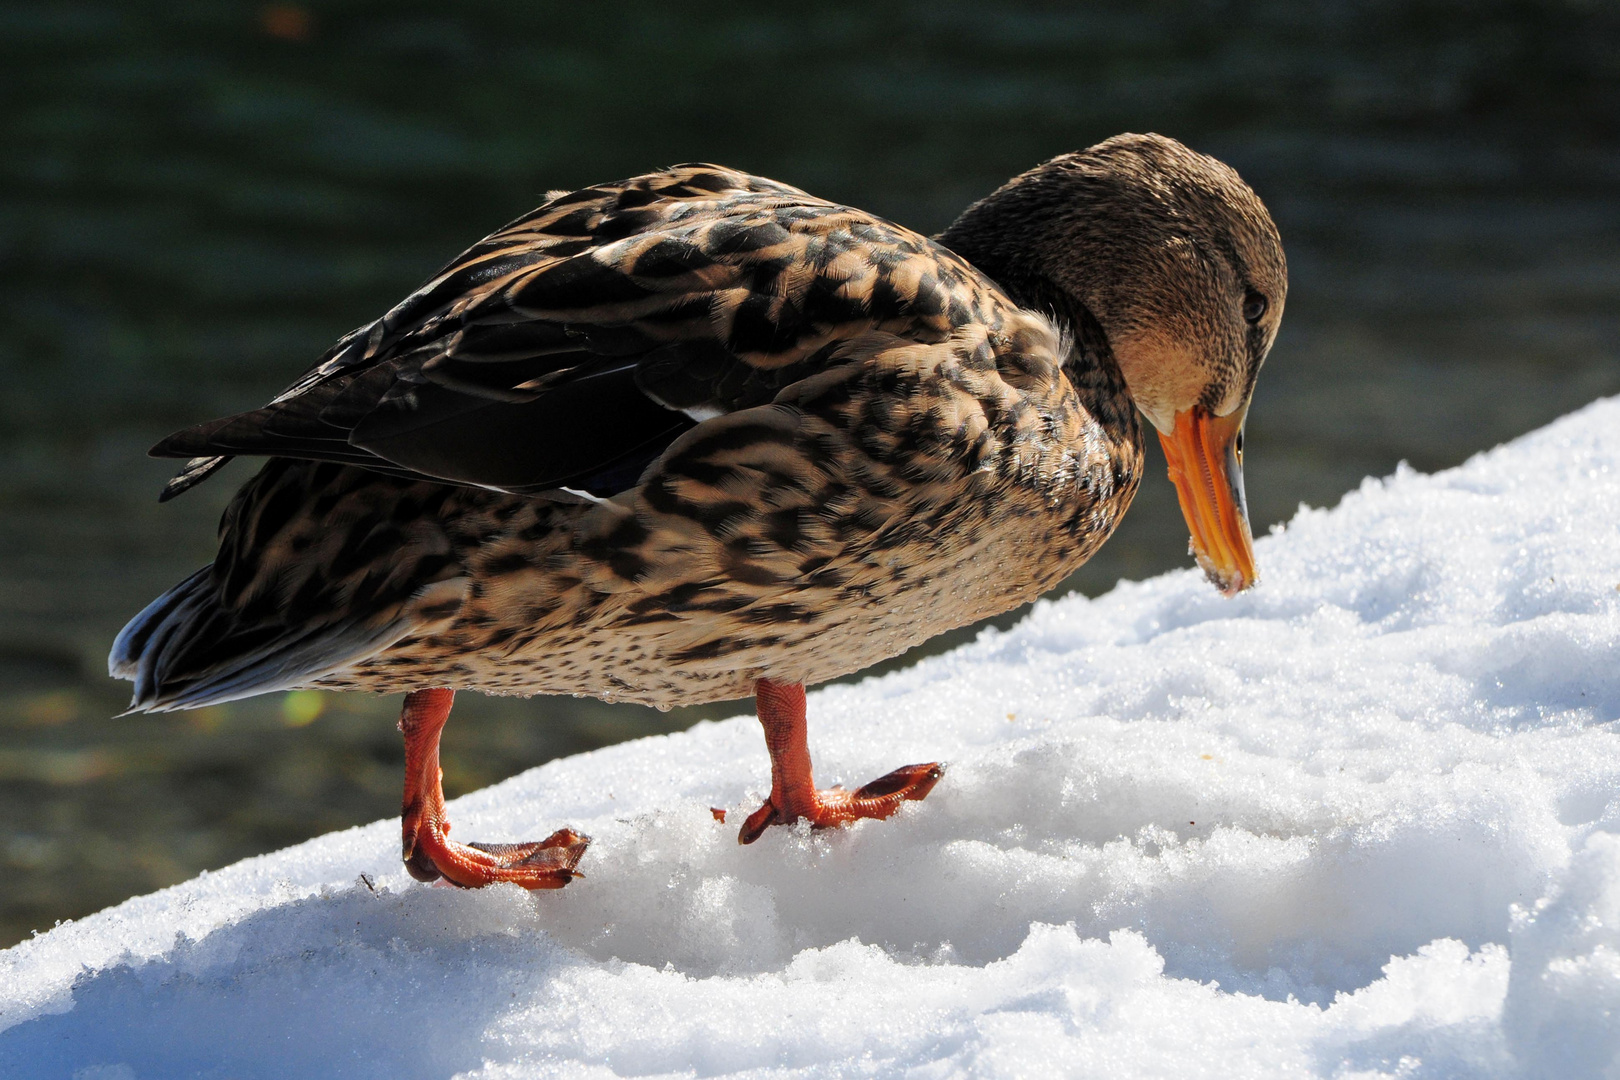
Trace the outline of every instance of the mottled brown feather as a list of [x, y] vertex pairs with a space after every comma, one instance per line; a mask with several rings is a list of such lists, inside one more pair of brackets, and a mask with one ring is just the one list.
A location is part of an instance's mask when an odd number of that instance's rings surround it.
[[[111, 657], [114, 672], [137, 678], [137, 707], [199, 704], [237, 641], [246, 663], [278, 635], [326, 625], [349, 655], [330, 656], [309, 684], [383, 691], [445, 686], [514, 694], [573, 693], [666, 706], [746, 695], [757, 678], [817, 683], [1038, 596], [1088, 558], [1113, 530], [1141, 479], [1142, 443], [1126, 369], [1147, 370], [1143, 327], [1170, 343], [1157, 352], [1202, 373], [1201, 395], [1246, 398], [1279, 316], [1286, 279], [1269, 216], [1231, 171], [1157, 136], [1130, 136], [1046, 164], [971, 209], [938, 243], [879, 218], [734, 170], [696, 164], [560, 195], [471, 248], [378, 321], [347, 336], [270, 406], [173, 435], [154, 452], [209, 459], [242, 452], [273, 456], [227, 511], [214, 568], [130, 623]], [[1243, 288], [1271, 289], [1276, 311], [1252, 332], [1220, 322], [1241, 308]], [[223, 645], [184, 643], [201, 605]], [[1179, 306], [1138, 278], [1168, 275], [1185, 291]], [[1177, 243], [1193, 248], [1203, 276], [1181, 274]], [[355, 628], [403, 626], [384, 646]], [[197, 459], [177, 482], [196, 483], [216, 466]], [[1086, 201], [1130, 210], [1115, 220]]]

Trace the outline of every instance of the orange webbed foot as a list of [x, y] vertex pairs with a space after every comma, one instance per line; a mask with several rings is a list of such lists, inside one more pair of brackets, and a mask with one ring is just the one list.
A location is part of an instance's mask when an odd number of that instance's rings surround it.
[[756, 702], [772, 763], [772, 787], [770, 797], [745, 821], [738, 838], [741, 844], [753, 843], [769, 826], [807, 819], [815, 829], [845, 825], [861, 818], [884, 819], [894, 814], [903, 801], [924, 799], [943, 775], [944, 765], [932, 763], [903, 766], [851, 792], [838, 788], [819, 790], [814, 785], [807, 741], [804, 685], [761, 679], [756, 682]]
[[788, 824], [800, 819], [808, 820], [813, 828], [821, 829], [845, 825], [862, 818], [885, 819], [897, 812], [902, 802], [920, 800], [926, 797], [944, 773], [944, 766], [938, 763], [902, 766], [852, 792], [839, 788], [810, 791], [808, 800], [800, 799], [792, 814], [779, 809], [769, 796], [761, 807], [747, 818], [739, 833], [739, 844], [753, 844], [771, 825]]
[[403, 854], [407, 871], [419, 881], [429, 882], [442, 878], [455, 886], [475, 888], [499, 882], [510, 882], [532, 890], [561, 888], [580, 875], [576, 868], [589, 843], [589, 838], [563, 827], [544, 840], [520, 843], [456, 843], [444, 835], [449, 825], [425, 824], [406, 839]]
[[439, 738], [453, 702], [453, 690], [429, 689], [407, 694], [399, 724], [406, 745], [406, 771], [402, 815], [402, 854], [408, 872], [419, 881], [430, 882], [441, 878], [454, 885], [471, 889], [501, 882], [510, 882], [532, 890], [560, 888], [581, 874], [575, 869], [589, 842], [589, 838], [564, 827], [543, 840], [523, 843], [457, 843], [447, 838], [451, 827], [446, 817], [439, 760]]

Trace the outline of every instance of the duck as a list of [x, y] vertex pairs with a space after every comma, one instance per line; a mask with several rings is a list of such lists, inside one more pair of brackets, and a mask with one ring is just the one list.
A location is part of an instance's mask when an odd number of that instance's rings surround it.
[[805, 689], [897, 655], [942, 632], [1011, 610], [1049, 591], [1100, 549], [1130, 504], [1145, 466], [1144, 418], [1161, 439], [1197, 562], [1220, 592], [1233, 596], [1258, 580], [1242, 479], [1243, 428], [1258, 373], [1276, 335], [1288, 290], [1283, 247], [1267, 207], [1231, 167], [1160, 134], [1125, 134], [1042, 163], [978, 200], [937, 238], [776, 181], [717, 165], [687, 164], [547, 197], [547, 202], [468, 248], [378, 319], [346, 335], [268, 405], [173, 433], [150, 453], [186, 461], [160, 498], [183, 494], [239, 455], [267, 459], [222, 514], [217, 558], [146, 606], [114, 640], [108, 670], [134, 683], [131, 712], [189, 709], [292, 688], [405, 693], [402, 860], [417, 880], [555, 889], [572, 880], [590, 839], [566, 826], [537, 842], [453, 842], [438, 768], [440, 739], [457, 692], [585, 695], [664, 708], [753, 696], [770, 760], [770, 792], [739, 830], [742, 844], [798, 820], [820, 829], [891, 816], [940, 782], [941, 763], [905, 765], [853, 791], [816, 787], [808, 745]]

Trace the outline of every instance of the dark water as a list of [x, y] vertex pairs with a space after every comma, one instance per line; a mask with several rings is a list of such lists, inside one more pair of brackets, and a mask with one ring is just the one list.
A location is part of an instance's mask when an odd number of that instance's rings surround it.
[[[101, 674], [112, 633], [153, 595], [211, 557], [213, 524], [242, 468], [161, 509], [152, 499], [169, 466], [142, 456], [168, 430], [262, 402], [342, 332], [374, 316], [451, 254], [539, 201], [542, 193], [697, 158], [736, 164], [936, 232], [966, 203], [1033, 163], [1124, 130], [1161, 130], [1232, 162], [1272, 206], [1288, 247], [1293, 281], [1283, 332], [1255, 396], [1246, 457], [1256, 531], [1405, 461], [1440, 469], [1620, 386], [1620, 8], [1608, 3], [912, 4], [769, 8], [756, 5], [409, 3], [56, 3], [0, 6], [0, 377], [0, 943], [253, 853], [396, 812], [401, 754], [391, 725], [398, 699], [323, 695], [266, 698], [177, 716], [114, 719], [126, 692]], [[445, 745], [446, 787], [459, 794], [562, 754], [742, 710], [739, 705], [667, 714], [575, 700], [494, 701], [464, 695]], [[1116, 539], [1071, 584], [1092, 593], [1184, 563], [1186, 537], [1167, 484], [1153, 476]]]

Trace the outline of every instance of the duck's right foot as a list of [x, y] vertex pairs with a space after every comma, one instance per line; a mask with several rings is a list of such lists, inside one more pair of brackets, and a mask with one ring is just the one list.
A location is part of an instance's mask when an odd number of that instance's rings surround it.
[[474, 842], [464, 845], [449, 840], [443, 833], [449, 826], [436, 824], [423, 827], [405, 839], [403, 855], [407, 871], [419, 881], [429, 882], [441, 878], [460, 887], [475, 888], [499, 882], [510, 882], [532, 890], [560, 888], [579, 875], [575, 869], [590, 839], [564, 827], [540, 842], [484, 844]]
[[499, 882], [511, 882], [531, 890], [560, 888], [580, 875], [575, 869], [589, 842], [589, 838], [564, 827], [542, 841], [518, 843], [460, 844], [447, 839], [451, 827], [446, 817], [439, 760], [439, 737], [453, 702], [453, 690], [431, 689], [408, 693], [398, 725], [405, 738], [406, 764], [402, 817], [402, 855], [408, 872], [419, 881], [429, 882], [442, 878], [457, 886], [475, 888]]

